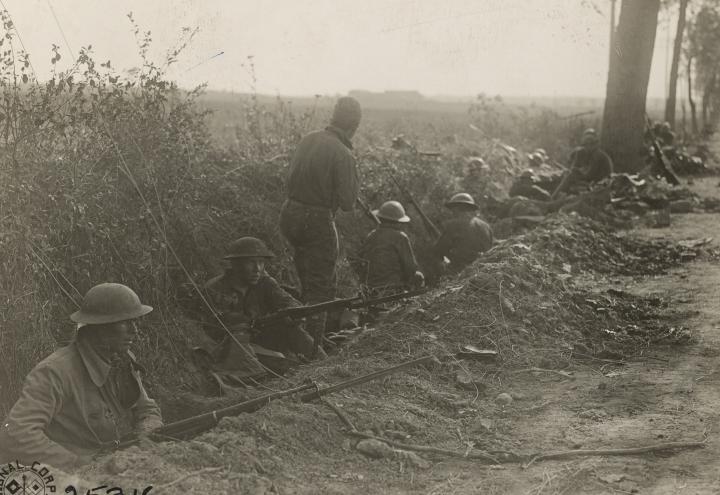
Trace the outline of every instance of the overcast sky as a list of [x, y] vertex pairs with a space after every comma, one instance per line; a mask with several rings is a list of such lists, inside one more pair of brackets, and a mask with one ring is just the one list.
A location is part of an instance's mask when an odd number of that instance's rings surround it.
[[[69, 48], [76, 53], [80, 46], [91, 44], [99, 60], [111, 59], [115, 67], [130, 68], [138, 64], [137, 50], [126, 14], [132, 11], [141, 28], [153, 31], [154, 53], [158, 58], [177, 40], [183, 27], [200, 27], [198, 35], [169, 75], [186, 88], [206, 81], [211, 89], [249, 91], [250, 79], [242, 65], [253, 55], [260, 92], [285, 95], [345, 93], [352, 89], [416, 89], [427, 95], [475, 95], [481, 92], [494, 95], [604, 96], [608, 58], [609, 0], [153, 0], [2, 0], [13, 18], [39, 75], [48, 74], [51, 43], [59, 44], [63, 58], [59, 65], [70, 63]], [[668, 23], [659, 26], [649, 95], [664, 96]]]

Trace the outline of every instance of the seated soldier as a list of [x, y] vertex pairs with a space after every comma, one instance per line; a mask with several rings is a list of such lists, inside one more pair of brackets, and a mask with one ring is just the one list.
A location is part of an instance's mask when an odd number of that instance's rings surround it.
[[410, 288], [418, 288], [424, 284], [424, 276], [420, 270], [407, 234], [403, 230], [410, 221], [401, 203], [394, 201], [388, 201], [383, 204], [380, 209], [373, 212], [380, 221], [380, 226], [368, 234], [361, 247], [360, 256], [363, 265], [360, 269], [362, 282], [374, 291], [387, 292], [397, 292]]
[[493, 244], [493, 233], [491, 227], [485, 222], [476, 216], [478, 207], [471, 195], [466, 193], [457, 193], [444, 205], [453, 213], [453, 218], [447, 221], [443, 226], [443, 231], [441, 236], [437, 241], [434, 247], [435, 254], [440, 259], [447, 258], [450, 262], [448, 269], [452, 273], [456, 273], [477, 259], [480, 254], [490, 249]]
[[[299, 302], [283, 289], [274, 278], [270, 277], [265, 271], [265, 262], [274, 256], [260, 239], [252, 237], [243, 237], [231, 243], [224, 259], [228, 260], [230, 265], [223, 274], [216, 277], [207, 282], [206, 289], [214, 309], [224, 324], [232, 331], [246, 336], [251, 343], [285, 354], [291, 353], [307, 358], [313, 357], [313, 340], [300, 325], [289, 321], [263, 329], [248, 336], [249, 324], [253, 319], [273, 313], [286, 308], [300, 306]], [[230, 340], [226, 339], [225, 345], [230, 345]]]
[[27, 465], [37, 461], [63, 469], [70, 469], [91, 461], [91, 456], [106, 448], [114, 446], [125, 436], [132, 433], [141, 435], [161, 426], [162, 422], [158, 406], [146, 393], [139, 374], [142, 369], [129, 349], [137, 333], [135, 319], [152, 311], [152, 307], [142, 305], [137, 295], [129, 288], [121, 284], [105, 283], [91, 288], [83, 299], [80, 310], [71, 315], [71, 319], [81, 325], [73, 342], [53, 353], [37, 365], [27, 376], [20, 396], [0, 429], [0, 464], [17, 460]]
[[570, 156], [569, 174], [567, 180], [563, 180], [556, 193], [565, 190], [583, 188], [592, 183], [597, 182], [611, 175], [613, 171], [613, 166], [611, 158], [603, 151], [599, 147], [599, 139], [594, 129], [587, 129], [583, 134], [581, 141], [581, 146], [573, 150]]

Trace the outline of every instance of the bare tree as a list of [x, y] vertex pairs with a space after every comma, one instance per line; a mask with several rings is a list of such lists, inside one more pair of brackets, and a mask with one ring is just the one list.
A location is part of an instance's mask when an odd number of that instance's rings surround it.
[[601, 145], [611, 155], [617, 172], [635, 172], [643, 166], [646, 99], [656, 33], [660, 0], [623, 0], [616, 35], [616, 46], [611, 56], [602, 126]]
[[683, 43], [683, 38], [685, 29], [688, 0], [680, 0], [678, 19], [674, 43], [670, 74], [669, 79], [669, 87], [665, 110], [665, 120], [675, 127], [676, 100], [678, 72]]

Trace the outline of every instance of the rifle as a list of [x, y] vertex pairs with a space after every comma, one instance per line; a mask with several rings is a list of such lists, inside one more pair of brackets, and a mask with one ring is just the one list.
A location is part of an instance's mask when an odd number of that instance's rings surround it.
[[288, 318], [293, 319], [300, 319], [314, 314], [323, 313], [340, 309], [356, 309], [414, 297], [428, 291], [425, 289], [417, 289], [419, 290], [407, 291], [376, 298], [368, 298], [362, 295], [344, 299], [338, 299], [311, 305], [286, 308], [275, 313], [257, 318], [251, 321], [250, 328], [257, 330], [279, 323]]
[[409, 191], [400, 183], [392, 172], [388, 172], [392, 180], [409, 203], [412, 204], [420, 216], [425, 227], [434, 242], [435, 241], [440, 238], [441, 234], [439, 230], [427, 216]]
[[675, 173], [669, 160], [668, 160], [659, 144], [652, 128], [652, 121], [646, 113], [646, 120], [648, 128], [648, 134], [651, 140], [652, 146], [654, 153], [656, 166], [660, 174], [666, 179], [669, 184], [676, 185], [680, 185], [680, 181]]
[[[268, 404], [273, 400], [311, 389], [315, 389], [298, 397], [301, 402], [309, 402], [329, 394], [380, 378], [387, 376], [406, 369], [431, 362], [436, 361], [435, 356], [429, 355], [352, 379], [324, 388], [319, 388], [316, 383], [311, 381], [295, 388], [269, 394], [253, 399], [171, 423], [165, 425], [150, 432], [148, 437], [159, 440], [172, 440], [189, 438], [216, 426], [222, 418], [256, 411]], [[117, 449], [127, 448], [139, 442], [139, 438], [132, 436], [125, 439], [118, 444]]]
[[575, 175], [572, 167], [574, 163], [568, 167], [568, 171], [564, 175], [560, 183], [550, 197], [551, 201], [556, 199], [557, 195], [564, 190], [567, 185], [571, 179]]
[[367, 204], [359, 196], [356, 200], [356, 202], [367, 217], [373, 222], [377, 225], [380, 225], [380, 221]]

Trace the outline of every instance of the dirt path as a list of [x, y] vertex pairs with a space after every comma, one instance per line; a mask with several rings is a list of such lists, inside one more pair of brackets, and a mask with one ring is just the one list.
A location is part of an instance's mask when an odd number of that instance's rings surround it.
[[[621, 366], [600, 362], [575, 370], [573, 380], [538, 372], [508, 384], [507, 389], [519, 399], [508, 409], [506, 416], [489, 420], [488, 434], [523, 439], [518, 447], [528, 451], [544, 447], [549, 451], [577, 449], [625, 448], [674, 441], [699, 441], [707, 436], [707, 447], [678, 453], [615, 457], [592, 457], [535, 464], [526, 469], [517, 466], [479, 467], [457, 462], [437, 465], [438, 482], [427, 493], [518, 493], [539, 494], [562, 493], [653, 493], [662, 494], [720, 493], [718, 419], [720, 415], [720, 331], [720, 266], [714, 262], [701, 260], [686, 264], [666, 275], [636, 279], [614, 277], [612, 281], [594, 283], [594, 289], [603, 290], [611, 286], [637, 294], [662, 296], [685, 316], [679, 321], [676, 313], [673, 323], [691, 328], [698, 343], [676, 347], [655, 347], [629, 365]], [[639, 234], [646, 237], [670, 237], [677, 240], [712, 236], [720, 241], [720, 214], [691, 214], [673, 216], [673, 228], [658, 230], [639, 230]], [[705, 180], [696, 186], [709, 191], [718, 181]]]

